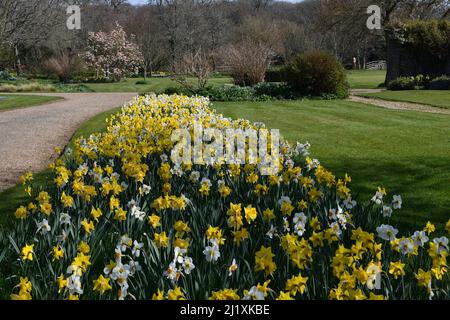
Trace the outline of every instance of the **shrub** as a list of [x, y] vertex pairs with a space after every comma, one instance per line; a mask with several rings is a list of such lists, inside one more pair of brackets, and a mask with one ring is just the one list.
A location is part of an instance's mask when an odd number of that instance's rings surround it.
[[116, 23], [115, 29], [109, 33], [101, 32], [94, 33], [90, 32], [88, 35], [88, 45], [87, 50], [84, 56], [85, 61], [88, 66], [96, 69], [100, 76], [118, 81], [126, 76], [137, 72], [143, 63], [143, 57], [137, 45], [133, 42], [134, 38], [129, 39], [123, 27]]
[[73, 85], [56, 84], [55, 87], [58, 91], [72, 93], [77, 93], [90, 92], [94, 92], [90, 88], [83, 84]]
[[18, 85], [10, 84], [0, 84], [0, 92], [55, 92], [56, 90], [55, 86], [42, 84], [35, 82], [36, 83], [31, 83]]
[[390, 90], [395, 91], [408, 90], [412, 90], [416, 89], [417, 85], [417, 80], [413, 77], [400, 77], [390, 82], [389, 83], [387, 88]]
[[64, 52], [44, 62], [44, 68], [49, 72], [55, 74], [60, 82], [67, 83], [72, 80], [73, 80], [76, 74], [81, 68], [81, 64], [80, 60], [77, 56], [73, 56]]
[[182, 87], [172, 87], [168, 88], [163, 92], [166, 94], [179, 94], [189, 96], [194, 96], [196, 95], [208, 97], [211, 101], [267, 101], [277, 99], [294, 99], [296, 96], [290, 87], [284, 84], [278, 83], [262, 83], [251, 87], [243, 87], [235, 85], [211, 86], [195, 90]]
[[433, 90], [450, 90], [450, 77], [443, 75], [443, 76], [436, 78], [430, 81], [427, 87], [428, 89]]
[[313, 51], [297, 56], [286, 68], [286, 81], [295, 91], [303, 95], [322, 96], [328, 96], [332, 95], [339, 98], [344, 98], [348, 96], [348, 91], [349, 87], [346, 78], [345, 70], [339, 62], [336, 57], [328, 53], [320, 51]]
[[11, 75], [8, 71], [4, 70], [5, 71], [0, 71], [0, 81], [15, 81], [16, 79], [15, 77]]
[[285, 80], [285, 72], [284, 68], [279, 68], [281, 69], [270, 69], [266, 71], [265, 76], [265, 81], [268, 82], [284, 82]]
[[391, 37], [398, 39], [403, 44], [407, 45], [412, 50], [423, 56], [429, 56], [442, 60], [449, 56], [450, 44], [450, 21], [446, 21], [444, 18], [440, 20], [416, 20], [398, 21], [388, 28]]
[[148, 83], [148, 82], [144, 80], [140, 80], [136, 82], [135, 85], [147, 85]]
[[261, 96], [263, 95], [268, 96], [279, 99], [295, 99], [296, 97], [291, 87], [283, 83], [264, 82], [266, 83], [261, 83], [253, 87], [255, 91], [256, 94]]
[[206, 91], [201, 93], [208, 97], [214, 101], [255, 101], [260, 100], [260, 101], [268, 99], [267, 97], [258, 96], [255, 91], [252, 87], [242, 87], [235, 85], [227, 86], [215, 87], [211, 87]]
[[176, 86], [178, 87], [169, 87], [165, 89], [163, 93], [166, 94], [171, 95], [176, 94], [180, 95], [189, 96], [196, 95], [196, 92], [192, 90], [188, 89], [184, 87]]
[[231, 75], [236, 85], [243, 86], [252, 86], [265, 81], [264, 80], [266, 71], [270, 64], [271, 58], [271, 52], [267, 47], [262, 44], [256, 44], [250, 41], [234, 45], [231, 45], [223, 50], [223, 57], [224, 61], [231, 69]]
[[186, 76], [194, 77], [196, 80], [197, 89], [203, 89], [205, 88], [213, 70], [212, 57], [211, 53], [199, 49], [195, 54], [188, 54], [184, 55], [180, 63], [176, 65], [177, 76], [172, 77], [173, 80], [177, 82], [182, 86], [188, 89], [194, 90], [193, 84], [188, 80]]

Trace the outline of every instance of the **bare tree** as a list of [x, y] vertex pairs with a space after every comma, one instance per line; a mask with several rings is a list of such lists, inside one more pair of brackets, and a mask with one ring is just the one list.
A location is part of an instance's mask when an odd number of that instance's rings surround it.
[[223, 60], [231, 68], [231, 74], [234, 80], [235, 84], [242, 86], [251, 86], [263, 82], [265, 78], [265, 73], [271, 62], [272, 51], [262, 43], [256, 43], [248, 41], [246, 42], [242, 42], [238, 44], [231, 44], [223, 49]]
[[9, 47], [14, 50], [16, 58], [16, 63], [17, 71], [20, 71], [21, 62], [20, 57], [20, 48], [24, 46], [36, 44], [47, 39], [50, 35], [57, 27], [62, 25], [65, 20], [61, 19], [61, 10], [55, 10], [61, 8], [66, 2], [62, 0], [36, 0], [32, 1], [24, 0], [2, 0], [0, 3], [0, 44]]
[[107, 5], [112, 7], [114, 10], [118, 10], [118, 8], [122, 5], [128, 1], [126, 0], [104, 0], [104, 1]]
[[173, 79], [179, 83], [187, 89], [194, 90], [193, 86], [190, 83], [186, 78], [186, 76], [190, 76], [197, 79], [197, 89], [204, 89], [206, 86], [212, 72], [213, 72], [211, 55], [199, 48], [195, 54], [186, 54], [180, 63], [177, 68], [177, 75]]
[[164, 52], [164, 47], [161, 27], [158, 20], [155, 8], [152, 6], [145, 6], [133, 11], [134, 12], [131, 17], [127, 22], [127, 31], [135, 35], [138, 44], [142, 53], [144, 60], [144, 78], [147, 79], [147, 74], [149, 71], [151, 77], [154, 70], [160, 67], [166, 59]]

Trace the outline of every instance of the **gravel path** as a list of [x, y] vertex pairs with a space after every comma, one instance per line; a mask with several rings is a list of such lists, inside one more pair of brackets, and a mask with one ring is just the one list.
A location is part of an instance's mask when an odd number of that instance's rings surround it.
[[439, 108], [427, 105], [413, 103], [401, 102], [389, 101], [385, 100], [368, 98], [356, 96], [351, 96], [349, 99], [350, 101], [373, 105], [389, 109], [400, 110], [415, 111], [428, 113], [445, 114], [450, 115], [450, 109]]
[[430, 113], [445, 114], [450, 115], [450, 109], [446, 109], [423, 104], [404, 102], [391, 101], [380, 99], [374, 98], [370, 98], [358, 96], [358, 94], [371, 93], [378, 93], [384, 91], [379, 89], [352, 89], [350, 95], [349, 100], [355, 102], [372, 105], [389, 109], [398, 110], [402, 110], [423, 112]]
[[87, 120], [100, 113], [123, 105], [134, 97], [136, 93], [46, 93], [40, 95], [64, 97], [64, 100], [53, 102], [43, 105], [0, 112], [0, 192], [18, 183], [19, 177], [27, 171], [38, 172], [46, 168], [56, 157], [54, 150], [55, 146], [63, 147], [68, 143], [71, 137], [80, 125]]

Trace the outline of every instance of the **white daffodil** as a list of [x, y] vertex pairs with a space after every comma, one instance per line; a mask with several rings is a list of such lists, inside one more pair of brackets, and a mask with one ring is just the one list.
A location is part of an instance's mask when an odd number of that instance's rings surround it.
[[180, 164], [176, 163], [173, 168], [170, 169], [172, 170], [170, 170], [172, 174], [176, 176], [181, 177], [183, 176], [184, 172], [181, 167]]
[[283, 217], [283, 229], [285, 233], [291, 232], [290, 231], [290, 225], [287, 217]]
[[383, 208], [381, 212], [383, 216], [384, 217], [386, 218], [391, 217], [393, 211], [391, 207], [389, 206], [383, 206]]
[[298, 142], [297, 143], [296, 147], [294, 151], [294, 155], [300, 155], [305, 158], [309, 155], [309, 150], [311, 146], [309, 142], [304, 143], [306, 144], [302, 144]]
[[293, 223], [296, 224], [300, 223], [304, 225], [306, 225], [307, 221], [307, 219], [306, 215], [302, 212], [300, 213], [296, 213], [293, 219]]
[[139, 272], [143, 269], [142, 268], [138, 261], [130, 260], [128, 264], [129, 264], [130, 268], [131, 274], [136, 274], [134, 273]]
[[404, 255], [406, 255], [413, 252], [414, 250], [414, 244], [412, 240], [407, 238], [402, 240], [401, 240], [399, 244], [399, 248], [400, 252]]
[[116, 281], [123, 282], [127, 280], [131, 273], [131, 269], [129, 265], [120, 263], [118, 263], [113, 269], [110, 276], [111, 278], [112, 279]]
[[336, 209], [330, 209], [329, 208], [328, 213], [327, 215], [329, 220], [337, 220]]
[[164, 272], [164, 276], [168, 279], [172, 281], [176, 281], [178, 276], [178, 270], [175, 262], [171, 262], [173, 263], [170, 263], [168, 269]]
[[186, 249], [182, 249], [178, 247], [175, 247], [174, 252], [174, 262], [179, 262], [177, 263], [182, 264], [184, 261], [184, 255], [185, 255], [187, 251]]
[[402, 205], [402, 199], [400, 195], [394, 195], [393, 198], [392, 204], [393, 208], [397, 210], [397, 209], [401, 209]]
[[266, 234], [266, 236], [267, 236], [271, 239], [273, 239], [277, 234], [277, 230], [272, 224], [270, 228]]
[[51, 231], [51, 228], [47, 220], [45, 219], [42, 220], [44, 221], [37, 223], [37, 231], [35, 232], [39, 233], [39, 232], [43, 235], [44, 235]]
[[70, 293], [73, 294], [83, 294], [82, 284], [81, 283], [81, 279], [79, 275], [73, 274], [67, 279], [67, 287]]
[[202, 185], [206, 185], [210, 187], [212, 186], [211, 180], [206, 178], [203, 178], [200, 183]]
[[437, 238], [433, 239], [433, 243], [435, 243], [437, 247], [436, 249], [438, 254], [440, 254], [443, 252], [448, 252], [449, 250], [448, 243], [449, 245], [449, 239], [445, 237], [439, 237], [441, 238]]
[[63, 225], [70, 225], [71, 223], [71, 218], [69, 214], [67, 213], [61, 213], [59, 220], [60, 224]]
[[429, 240], [429, 239], [427, 236], [425, 231], [415, 231], [412, 237], [411, 238], [413, 239], [414, 243], [415, 246], [419, 246], [423, 247]]
[[124, 191], [128, 189], [128, 184], [125, 182], [121, 182], [120, 187], [121, 185], [122, 190]]
[[312, 159], [311, 161], [307, 163], [307, 167], [308, 171], [314, 170], [315, 169], [320, 165], [320, 161], [317, 159]]
[[233, 274], [234, 273], [237, 271], [238, 267], [238, 266], [235, 259], [233, 259], [232, 263], [229, 268], [229, 276], [231, 277]]
[[145, 220], [146, 214], [143, 210], [142, 212], [139, 207], [135, 206], [133, 206], [131, 210], [131, 216], [132, 216], [141, 221]]
[[340, 237], [342, 233], [340, 226], [338, 222], [335, 222], [330, 225], [330, 229], [332, 230], [333, 234], [337, 236], [338, 237]]
[[133, 244], [132, 253], [133, 256], [137, 258], [140, 256], [140, 251], [143, 247], [144, 245], [143, 243], [139, 243], [135, 240]]
[[253, 286], [243, 298], [243, 300], [264, 300], [265, 296], [264, 297], [264, 292], [260, 291], [256, 286]]
[[188, 275], [195, 269], [195, 264], [194, 266], [193, 259], [191, 257], [187, 257], [185, 258], [184, 259], [183, 264], [182, 264], [184, 272]]
[[213, 244], [212, 246], [207, 246], [203, 252], [203, 253], [205, 256], [207, 261], [210, 262], [215, 262], [219, 259], [220, 255], [219, 247], [218, 246]]
[[357, 203], [354, 199], [353, 201], [350, 195], [346, 200], [343, 201], [343, 203], [346, 209], [349, 210], [353, 209], [357, 204]]
[[130, 238], [126, 235], [125, 235], [121, 237], [120, 243], [119, 245], [122, 252], [125, 252], [127, 249], [128, 248], [132, 246], [133, 242], [131, 238]]
[[294, 225], [294, 234], [295, 232], [298, 236], [302, 237], [306, 230], [306, 229], [304, 224], [300, 222], [298, 222], [298, 223]]
[[366, 282], [366, 285], [369, 290], [380, 289], [381, 287], [381, 267], [373, 263], [371, 263], [368, 267], [366, 271], [368, 278]]
[[397, 238], [396, 237], [399, 231], [393, 227], [389, 225], [380, 225], [376, 230], [380, 238], [387, 241], [392, 241]]
[[164, 163], [168, 162], [169, 158], [166, 154], [161, 154], [161, 155], [160, 157], [162, 162]]
[[143, 184], [142, 186], [142, 190], [143, 194], [148, 195], [150, 193], [151, 189], [151, 187], [147, 185]]
[[337, 218], [339, 223], [341, 227], [345, 230], [348, 223], [348, 216], [345, 212], [344, 213], [340, 207], [338, 209]]
[[118, 293], [118, 300], [123, 301], [128, 295], [128, 289], [129, 287], [128, 282], [124, 281], [126, 282], [119, 283], [120, 287], [120, 289]]
[[372, 198], [371, 201], [376, 203], [377, 205], [381, 205], [383, 201], [384, 194], [381, 192], [379, 191], [378, 190]]
[[282, 196], [278, 201], [278, 204], [280, 207], [284, 204], [282, 203], [287, 203], [292, 204], [292, 202], [290, 198], [286, 196]]
[[285, 167], [287, 168], [291, 168], [291, 169], [293, 168], [295, 164], [293, 160], [291, 159], [287, 159], [284, 164]]

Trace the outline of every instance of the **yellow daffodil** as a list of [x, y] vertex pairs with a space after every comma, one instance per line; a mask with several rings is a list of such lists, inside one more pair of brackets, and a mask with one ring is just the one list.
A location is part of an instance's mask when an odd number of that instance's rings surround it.
[[26, 207], [22, 206], [21, 206], [16, 210], [15, 215], [16, 219], [25, 219], [27, 216], [28, 212]]
[[98, 292], [102, 295], [103, 294], [107, 291], [112, 289], [112, 288], [109, 282], [110, 282], [110, 279], [108, 278], [103, 277], [103, 275], [100, 275], [94, 282], [93, 290]]
[[54, 261], [58, 261], [64, 258], [64, 252], [62, 248], [58, 245], [59, 246], [54, 246], [52, 250], [52, 260]]
[[27, 261], [25, 260], [33, 261], [34, 249], [34, 245], [35, 244], [31, 245], [26, 244], [22, 249], [21, 253], [22, 255], [22, 260]]
[[255, 270], [256, 272], [263, 271], [265, 272], [266, 276], [273, 273], [277, 268], [276, 264], [273, 260], [274, 254], [273, 255], [272, 250], [270, 247], [266, 248], [267, 247], [262, 246], [258, 252], [256, 252], [255, 259]]

